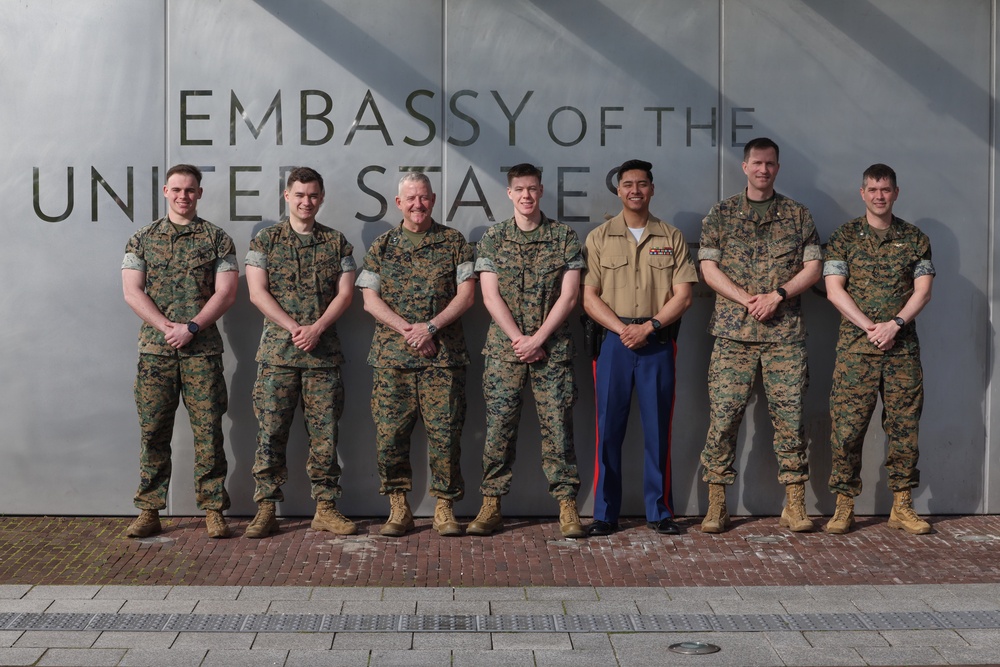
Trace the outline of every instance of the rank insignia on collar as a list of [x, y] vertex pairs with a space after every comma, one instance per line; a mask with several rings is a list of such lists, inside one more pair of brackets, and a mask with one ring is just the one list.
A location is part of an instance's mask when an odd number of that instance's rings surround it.
[[673, 256], [673, 247], [649, 247], [649, 255], [664, 255]]

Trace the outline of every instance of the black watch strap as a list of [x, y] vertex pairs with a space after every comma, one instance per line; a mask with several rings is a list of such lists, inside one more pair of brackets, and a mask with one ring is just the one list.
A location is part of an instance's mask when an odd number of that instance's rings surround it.
[[897, 316], [893, 318], [893, 322], [897, 324], [900, 328], [904, 327], [906, 323], [902, 318]]
[[780, 295], [783, 301], [784, 300], [788, 298], [787, 292], [784, 288], [779, 286], [774, 290]]
[[187, 324], [188, 331], [192, 334], [196, 334], [200, 331], [200, 327], [197, 323], [193, 321], [189, 321]]

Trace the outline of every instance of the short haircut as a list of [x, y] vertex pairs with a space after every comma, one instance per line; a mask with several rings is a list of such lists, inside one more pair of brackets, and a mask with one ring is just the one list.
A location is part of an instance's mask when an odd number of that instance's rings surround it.
[[402, 194], [403, 187], [406, 183], [411, 182], [423, 183], [432, 194], [433, 190], [430, 180], [425, 173], [418, 171], [409, 171], [404, 174], [399, 181], [398, 194]]
[[181, 163], [173, 166], [167, 171], [166, 176], [167, 182], [174, 174], [180, 174], [193, 176], [200, 187], [202, 180], [202, 173], [200, 169], [193, 165]]
[[507, 178], [508, 186], [510, 186], [514, 178], [525, 177], [536, 177], [541, 184], [542, 170], [537, 167], [529, 163], [520, 163], [510, 168], [507, 173]]
[[780, 150], [777, 144], [769, 138], [765, 137], [758, 137], [750, 141], [744, 146], [743, 161], [746, 162], [749, 158], [751, 151], [755, 149], [759, 150], [774, 149], [777, 161], [780, 157]]
[[294, 183], [299, 182], [304, 184], [314, 182], [318, 182], [321, 192], [325, 192], [324, 182], [321, 175], [314, 169], [307, 167], [296, 167], [290, 172], [286, 182], [286, 189], [290, 189]]
[[646, 172], [649, 182], [653, 183], [652, 164], [646, 161], [636, 159], [632, 159], [624, 162], [617, 170], [617, 179], [619, 184], [624, 173], [633, 170], [641, 170]]
[[897, 187], [896, 173], [892, 168], [885, 164], [881, 163], [876, 163], [867, 168], [863, 174], [862, 185], [862, 189], [864, 188], [867, 180], [871, 180], [876, 182], [880, 180], [889, 180], [893, 188]]

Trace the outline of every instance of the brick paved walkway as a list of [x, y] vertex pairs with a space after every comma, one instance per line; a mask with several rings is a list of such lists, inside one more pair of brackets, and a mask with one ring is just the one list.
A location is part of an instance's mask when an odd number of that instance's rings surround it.
[[886, 527], [884, 517], [860, 517], [859, 528], [847, 536], [790, 533], [778, 527], [776, 518], [737, 519], [733, 530], [719, 537], [701, 534], [696, 519], [682, 520], [683, 536], [662, 537], [647, 529], [639, 518], [624, 521], [622, 531], [608, 538], [569, 540], [561, 538], [556, 522], [509, 519], [505, 531], [492, 537], [441, 538], [429, 527], [429, 519], [417, 520], [417, 531], [397, 540], [378, 536], [379, 520], [361, 520], [359, 536], [343, 537], [310, 530], [308, 517], [282, 520], [280, 533], [269, 539], [252, 541], [242, 537], [248, 518], [232, 520], [237, 537], [226, 540], [208, 540], [201, 518], [169, 518], [159, 539], [133, 540], [122, 537], [129, 518], [0, 517], [0, 584], [150, 585], [462, 587], [483, 586], [723, 586], [1000, 583], [1000, 516], [957, 516], [933, 518], [935, 533], [914, 537]]

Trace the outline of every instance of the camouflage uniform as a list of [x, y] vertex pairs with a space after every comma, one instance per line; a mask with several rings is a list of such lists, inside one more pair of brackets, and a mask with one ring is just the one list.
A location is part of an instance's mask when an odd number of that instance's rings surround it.
[[[743, 418], [758, 366], [761, 368], [774, 434], [773, 447], [778, 460], [780, 482], [785, 485], [804, 482], [809, 477], [802, 419], [802, 404], [808, 380], [805, 332], [799, 295], [781, 301], [772, 317], [763, 322], [755, 320], [743, 305], [717, 295], [709, 332], [716, 337], [709, 369], [710, 426], [701, 459], [704, 469], [703, 480], [711, 484], [733, 484], [737, 473], [733, 466], [738, 429]], [[698, 258], [716, 262], [725, 275], [752, 295], [771, 292], [800, 273], [805, 262], [822, 259], [819, 239], [809, 210], [777, 192], [764, 220], [749, 206], [745, 191], [716, 204], [704, 220]]]
[[[142, 510], [164, 510], [171, 471], [171, 440], [176, 410], [182, 397], [190, 418], [194, 445], [196, 503], [201, 510], [224, 510], [231, 506], [225, 487], [227, 464], [223, 444], [222, 418], [228, 406], [222, 359], [223, 341], [215, 323], [199, 331], [187, 345], [177, 350], [168, 344], [163, 333], [144, 321], [139, 332], [139, 358], [134, 390], [141, 430], [140, 481], [134, 500], [135, 506]], [[163, 315], [172, 322], [188, 322], [198, 314], [214, 293], [216, 272], [238, 271], [233, 241], [222, 229], [198, 217], [178, 231], [165, 217], [137, 231], [127, 242], [122, 268], [145, 273], [145, 291]]]
[[[908, 322], [899, 332], [891, 349], [884, 351], [873, 346], [862, 329], [841, 317], [830, 405], [832, 428], [831, 442], [833, 464], [829, 485], [832, 492], [854, 497], [861, 493], [862, 485], [860, 477], [863, 440], [880, 394], [883, 402], [882, 425], [888, 437], [888, 485], [893, 492], [910, 489], [919, 485], [918, 456], [918, 427], [923, 401], [922, 373], [915, 321]], [[876, 323], [891, 320], [912, 296], [916, 277], [935, 275], [928, 236], [912, 225], [894, 216], [884, 241], [871, 232], [866, 217], [862, 216], [842, 225], [829, 240], [823, 274], [847, 277], [846, 290], [859, 308]]]
[[[487, 424], [481, 491], [484, 496], [502, 496], [509, 492], [522, 404], [521, 391], [530, 378], [535, 399], [541, 433], [541, 456], [550, 494], [557, 499], [575, 499], [580, 485], [573, 438], [572, 408], [578, 396], [572, 369], [573, 343], [568, 320], [550, 336], [545, 345], [546, 358], [528, 365], [519, 361], [508, 337], [494, 320], [490, 325], [483, 353], [486, 357], [483, 387], [487, 410]], [[541, 327], [560, 295], [564, 271], [585, 268], [578, 235], [564, 224], [543, 217], [540, 225], [531, 236], [524, 235], [512, 217], [490, 228], [477, 245], [476, 273], [496, 273], [501, 296], [522, 333], [530, 336]]]
[[[339, 367], [344, 361], [335, 323], [324, 332], [313, 350], [306, 352], [293, 345], [292, 333], [266, 318], [256, 358], [259, 366], [253, 393], [254, 409], [259, 425], [253, 474], [256, 481], [255, 501], [282, 501], [284, 497], [280, 487], [287, 481], [286, 451], [289, 433], [296, 406], [301, 404], [309, 443], [307, 465], [312, 497], [317, 500], [333, 500], [341, 496], [340, 478], [341, 472], [337, 456], [338, 428], [344, 405], [344, 391]], [[268, 290], [288, 316], [301, 325], [310, 325], [319, 319], [336, 296], [338, 283], [342, 273], [356, 270], [353, 248], [340, 231], [315, 223], [309, 241], [302, 241], [287, 220], [260, 231], [251, 242], [245, 263], [267, 271]]]
[[[460, 466], [460, 440], [466, 412], [465, 373], [469, 360], [462, 325], [460, 318], [436, 333], [437, 355], [427, 359], [407, 345], [404, 338], [383, 323], [376, 321], [368, 362], [374, 369], [371, 407], [376, 426], [377, 455], [382, 494], [412, 490], [412, 472], [409, 459], [410, 437], [418, 416], [422, 418], [427, 435], [431, 473], [431, 495], [440, 498], [458, 500], [464, 495], [464, 486]], [[473, 277], [473, 250], [459, 231], [433, 221], [419, 245], [415, 248], [399, 226], [377, 237], [368, 250], [356, 283], [359, 288], [374, 290], [392, 310], [409, 322], [426, 322], [441, 312], [457, 294], [457, 285]]]

